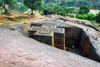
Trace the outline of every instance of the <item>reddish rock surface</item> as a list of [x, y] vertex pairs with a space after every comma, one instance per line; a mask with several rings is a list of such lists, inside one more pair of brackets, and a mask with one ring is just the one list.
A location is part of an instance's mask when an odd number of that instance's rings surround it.
[[45, 44], [39, 42], [33, 39], [26, 37], [22, 35], [16, 31], [13, 31], [1, 28], [0, 31], [0, 67], [100, 67], [100, 63], [94, 61], [86, 58], [79, 55], [74, 54], [69, 52], [57, 49], [54, 48]]

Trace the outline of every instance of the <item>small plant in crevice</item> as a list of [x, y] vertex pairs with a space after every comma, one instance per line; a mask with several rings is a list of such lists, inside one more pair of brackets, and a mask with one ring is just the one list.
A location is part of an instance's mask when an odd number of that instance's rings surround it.
[[96, 40], [99, 41], [99, 39]]
[[27, 24], [27, 22], [22, 23], [25, 24]]
[[86, 34], [86, 38], [89, 38], [88, 34], [87, 36]]

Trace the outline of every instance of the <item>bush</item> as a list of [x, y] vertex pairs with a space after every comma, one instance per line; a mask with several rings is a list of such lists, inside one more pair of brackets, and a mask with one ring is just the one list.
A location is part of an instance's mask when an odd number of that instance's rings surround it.
[[55, 14], [55, 12], [53, 11], [49, 11], [48, 14]]
[[82, 17], [83, 15], [85, 20], [86, 18], [87, 20], [88, 16], [87, 14], [82, 14]]
[[90, 20], [94, 20], [95, 19], [95, 15], [93, 14], [88, 14], [88, 18], [86, 19]]
[[63, 16], [66, 16], [66, 12], [62, 11], [60, 11], [56, 14]]
[[96, 22], [100, 23], [100, 11], [99, 13], [96, 17]]
[[70, 15], [71, 18], [74, 18], [74, 15]]
[[87, 19], [87, 14], [81, 14], [77, 15], [77, 18], [80, 19]]
[[82, 19], [82, 15], [78, 15], [77, 17], [78, 19]]
[[65, 14], [68, 16], [69, 16], [69, 13]]
[[44, 9], [43, 12], [46, 16], [49, 12], [49, 10], [48, 9]]
[[27, 22], [22, 23], [25, 24], [27, 24]]

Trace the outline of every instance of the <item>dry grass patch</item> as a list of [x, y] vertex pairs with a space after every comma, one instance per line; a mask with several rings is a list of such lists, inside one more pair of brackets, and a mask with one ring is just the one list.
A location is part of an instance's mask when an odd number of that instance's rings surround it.
[[33, 18], [35, 18], [41, 15], [33, 15], [35, 16], [31, 15], [17, 15], [16, 14], [12, 15], [8, 16], [10, 15], [0, 15], [0, 24], [14, 24], [23, 22], [31, 20]]

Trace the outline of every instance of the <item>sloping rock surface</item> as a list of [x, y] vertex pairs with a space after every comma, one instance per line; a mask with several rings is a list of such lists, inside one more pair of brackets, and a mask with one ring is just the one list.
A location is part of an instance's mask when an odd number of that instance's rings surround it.
[[54, 48], [45, 44], [39, 42], [35, 40], [24, 36], [18, 32], [17, 31], [13, 31], [2, 28], [0, 30], [0, 67], [100, 67], [100, 63], [94, 61], [78, 55], [68, 52]]

